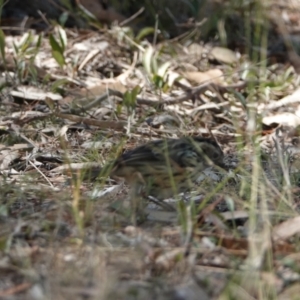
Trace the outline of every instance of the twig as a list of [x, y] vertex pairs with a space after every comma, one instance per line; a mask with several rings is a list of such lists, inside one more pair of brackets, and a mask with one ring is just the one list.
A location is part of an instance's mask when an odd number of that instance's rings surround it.
[[54, 190], [54, 187], [47, 177], [41, 172], [42, 171], [38, 169], [40, 168], [38, 168], [29, 160], [28, 159], [29, 164], [35, 168], [45, 179]]
[[[244, 88], [249, 84], [253, 84], [253, 82], [248, 82], [244, 82], [227, 86], [221, 86], [210, 82], [204, 83], [196, 87], [192, 88], [188, 91], [188, 87], [185, 87], [186, 92], [183, 95], [176, 98], [172, 97], [168, 97], [164, 99], [160, 100], [155, 100], [145, 99], [137, 96], [136, 103], [142, 105], [146, 105], [154, 107], [161, 105], [171, 105], [178, 104], [190, 99], [199, 94], [209, 89], [217, 91], [221, 93], [225, 93], [232, 92], [232, 90], [240, 90]], [[119, 91], [111, 89], [108, 89], [109, 95], [117, 96], [118, 97], [123, 98], [123, 94]]]
[[68, 114], [56, 113], [53, 114], [56, 116], [65, 119], [67, 119], [74, 122], [87, 124], [90, 125], [101, 127], [103, 129], [109, 129], [124, 130], [124, 128], [127, 124], [127, 122], [121, 121], [107, 121], [97, 120], [89, 118], [86, 118]]

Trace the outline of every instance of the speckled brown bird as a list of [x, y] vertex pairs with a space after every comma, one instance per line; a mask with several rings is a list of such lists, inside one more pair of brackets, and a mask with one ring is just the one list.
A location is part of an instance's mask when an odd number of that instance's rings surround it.
[[214, 165], [224, 168], [223, 153], [218, 144], [213, 140], [200, 137], [184, 137], [177, 139], [165, 139], [152, 141], [124, 153], [110, 165], [110, 176], [124, 178], [126, 183], [134, 189], [136, 194], [142, 194], [144, 197], [150, 195], [160, 200], [168, 198], [175, 194], [189, 190], [193, 182], [198, 178], [202, 171], [209, 166]]
[[189, 191], [196, 180], [207, 167], [215, 165], [225, 169], [223, 152], [217, 143], [211, 139], [199, 137], [183, 137], [178, 139], [164, 139], [152, 141], [125, 152], [114, 161], [107, 164], [105, 167], [93, 169], [92, 173], [92, 177], [97, 176], [106, 178], [108, 175], [113, 178], [123, 178], [130, 187], [130, 196], [132, 211], [132, 221], [135, 223], [138, 211], [142, 214], [144, 203], [141, 199], [151, 195], [158, 200], [163, 200], [179, 193]]

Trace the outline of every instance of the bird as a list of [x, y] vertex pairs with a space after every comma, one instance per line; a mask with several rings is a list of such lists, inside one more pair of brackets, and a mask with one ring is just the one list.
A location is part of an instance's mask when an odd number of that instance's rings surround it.
[[133, 185], [142, 186], [144, 194], [153, 196], [158, 199], [162, 200], [173, 195], [178, 192], [182, 192], [189, 189], [191, 182], [196, 180], [204, 169], [212, 165], [216, 165], [224, 169], [224, 156], [222, 150], [214, 140], [200, 137], [185, 137], [177, 139], [163, 139], [152, 141], [121, 154], [119, 158], [114, 161], [110, 174], [111, 177], [119, 177], [124, 178], [126, 183], [131, 186]]
[[132, 209], [136, 211], [140, 210], [140, 202], [135, 199], [143, 197], [151, 196], [158, 200], [163, 200], [171, 197], [177, 194], [188, 191], [192, 188], [193, 184], [205, 169], [210, 166], [217, 166], [226, 169], [224, 162], [224, 155], [218, 143], [213, 139], [196, 136], [192, 137], [186, 136], [187, 137], [162, 139], [151, 141], [127, 151], [122, 154], [115, 160], [102, 169], [102, 174], [108, 173], [111, 178], [123, 178], [131, 189], [131, 195]]

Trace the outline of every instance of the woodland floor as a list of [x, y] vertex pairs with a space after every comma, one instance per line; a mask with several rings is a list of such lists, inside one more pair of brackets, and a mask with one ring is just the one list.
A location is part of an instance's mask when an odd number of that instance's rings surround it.
[[[0, 143], [0, 299], [258, 299], [300, 299], [299, 210], [300, 195], [299, 182], [300, 162], [299, 147], [300, 101], [299, 76], [289, 63], [271, 63], [266, 59], [254, 64], [246, 55], [208, 43], [183, 43], [179, 40], [162, 42], [155, 46], [135, 39], [117, 26], [108, 30], [84, 31], [55, 27], [50, 35], [25, 32], [19, 35], [0, 37], [0, 50], [5, 59], [1, 64]], [[185, 214], [184, 207], [178, 205], [178, 213], [167, 212], [149, 203], [147, 221], [136, 227], [130, 224], [127, 196], [128, 187], [109, 179], [90, 182], [82, 177], [92, 163], [103, 165], [128, 149], [157, 138], [180, 137], [185, 135], [214, 136], [220, 144], [232, 171], [221, 175], [209, 169], [199, 180], [199, 185], [195, 189], [201, 208], [191, 218], [179, 218], [180, 213]]]

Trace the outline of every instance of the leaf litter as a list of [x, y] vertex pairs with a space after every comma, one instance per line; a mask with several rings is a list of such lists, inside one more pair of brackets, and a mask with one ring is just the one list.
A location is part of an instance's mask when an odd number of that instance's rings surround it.
[[[53, 55], [51, 46], [46, 38], [42, 38], [42, 45], [33, 60], [13, 52], [13, 40], [23, 42], [19, 36], [10, 37], [7, 44], [7, 82], [1, 91], [3, 99], [0, 105], [0, 160], [1, 164], [0, 241], [0, 298], [21, 299], [75, 299], [86, 297], [101, 299], [227, 299], [231, 296], [240, 299], [267, 299], [276, 294], [279, 299], [299, 288], [298, 248], [299, 224], [299, 135], [298, 124], [284, 114], [297, 115], [298, 107], [297, 91], [298, 77], [294, 71], [278, 63], [275, 74], [270, 65], [260, 76], [260, 67], [248, 61], [245, 55], [238, 56], [231, 50], [206, 44], [199, 49], [170, 45], [171, 51], [167, 51], [163, 42], [153, 47], [146, 43], [137, 47], [134, 42], [119, 36], [117, 26], [100, 34], [92, 31], [87, 34], [65, 29], [66, 44], [62, 47], [63, 57]], [[189, 135], [212, 136], [216, 138], [224, 150], [228, 166], [232, 169], [228, 174], [220, 174], [211, 169], [202, 175], [195, 190], [179, 199], [166, 199], [166, 204], [177, 206], [177, 212], [167, 211], [151, 201], [147, 207], [148, 219], [137, 227], [130, 225], [130, 207], [128, 199], [128, 186], [105, 177], [87, 181], [90, 170], [104, 165], [126, 150], [153, 139]], [[189, 208], [192, 201], [201, 208], [195, 215]]]

